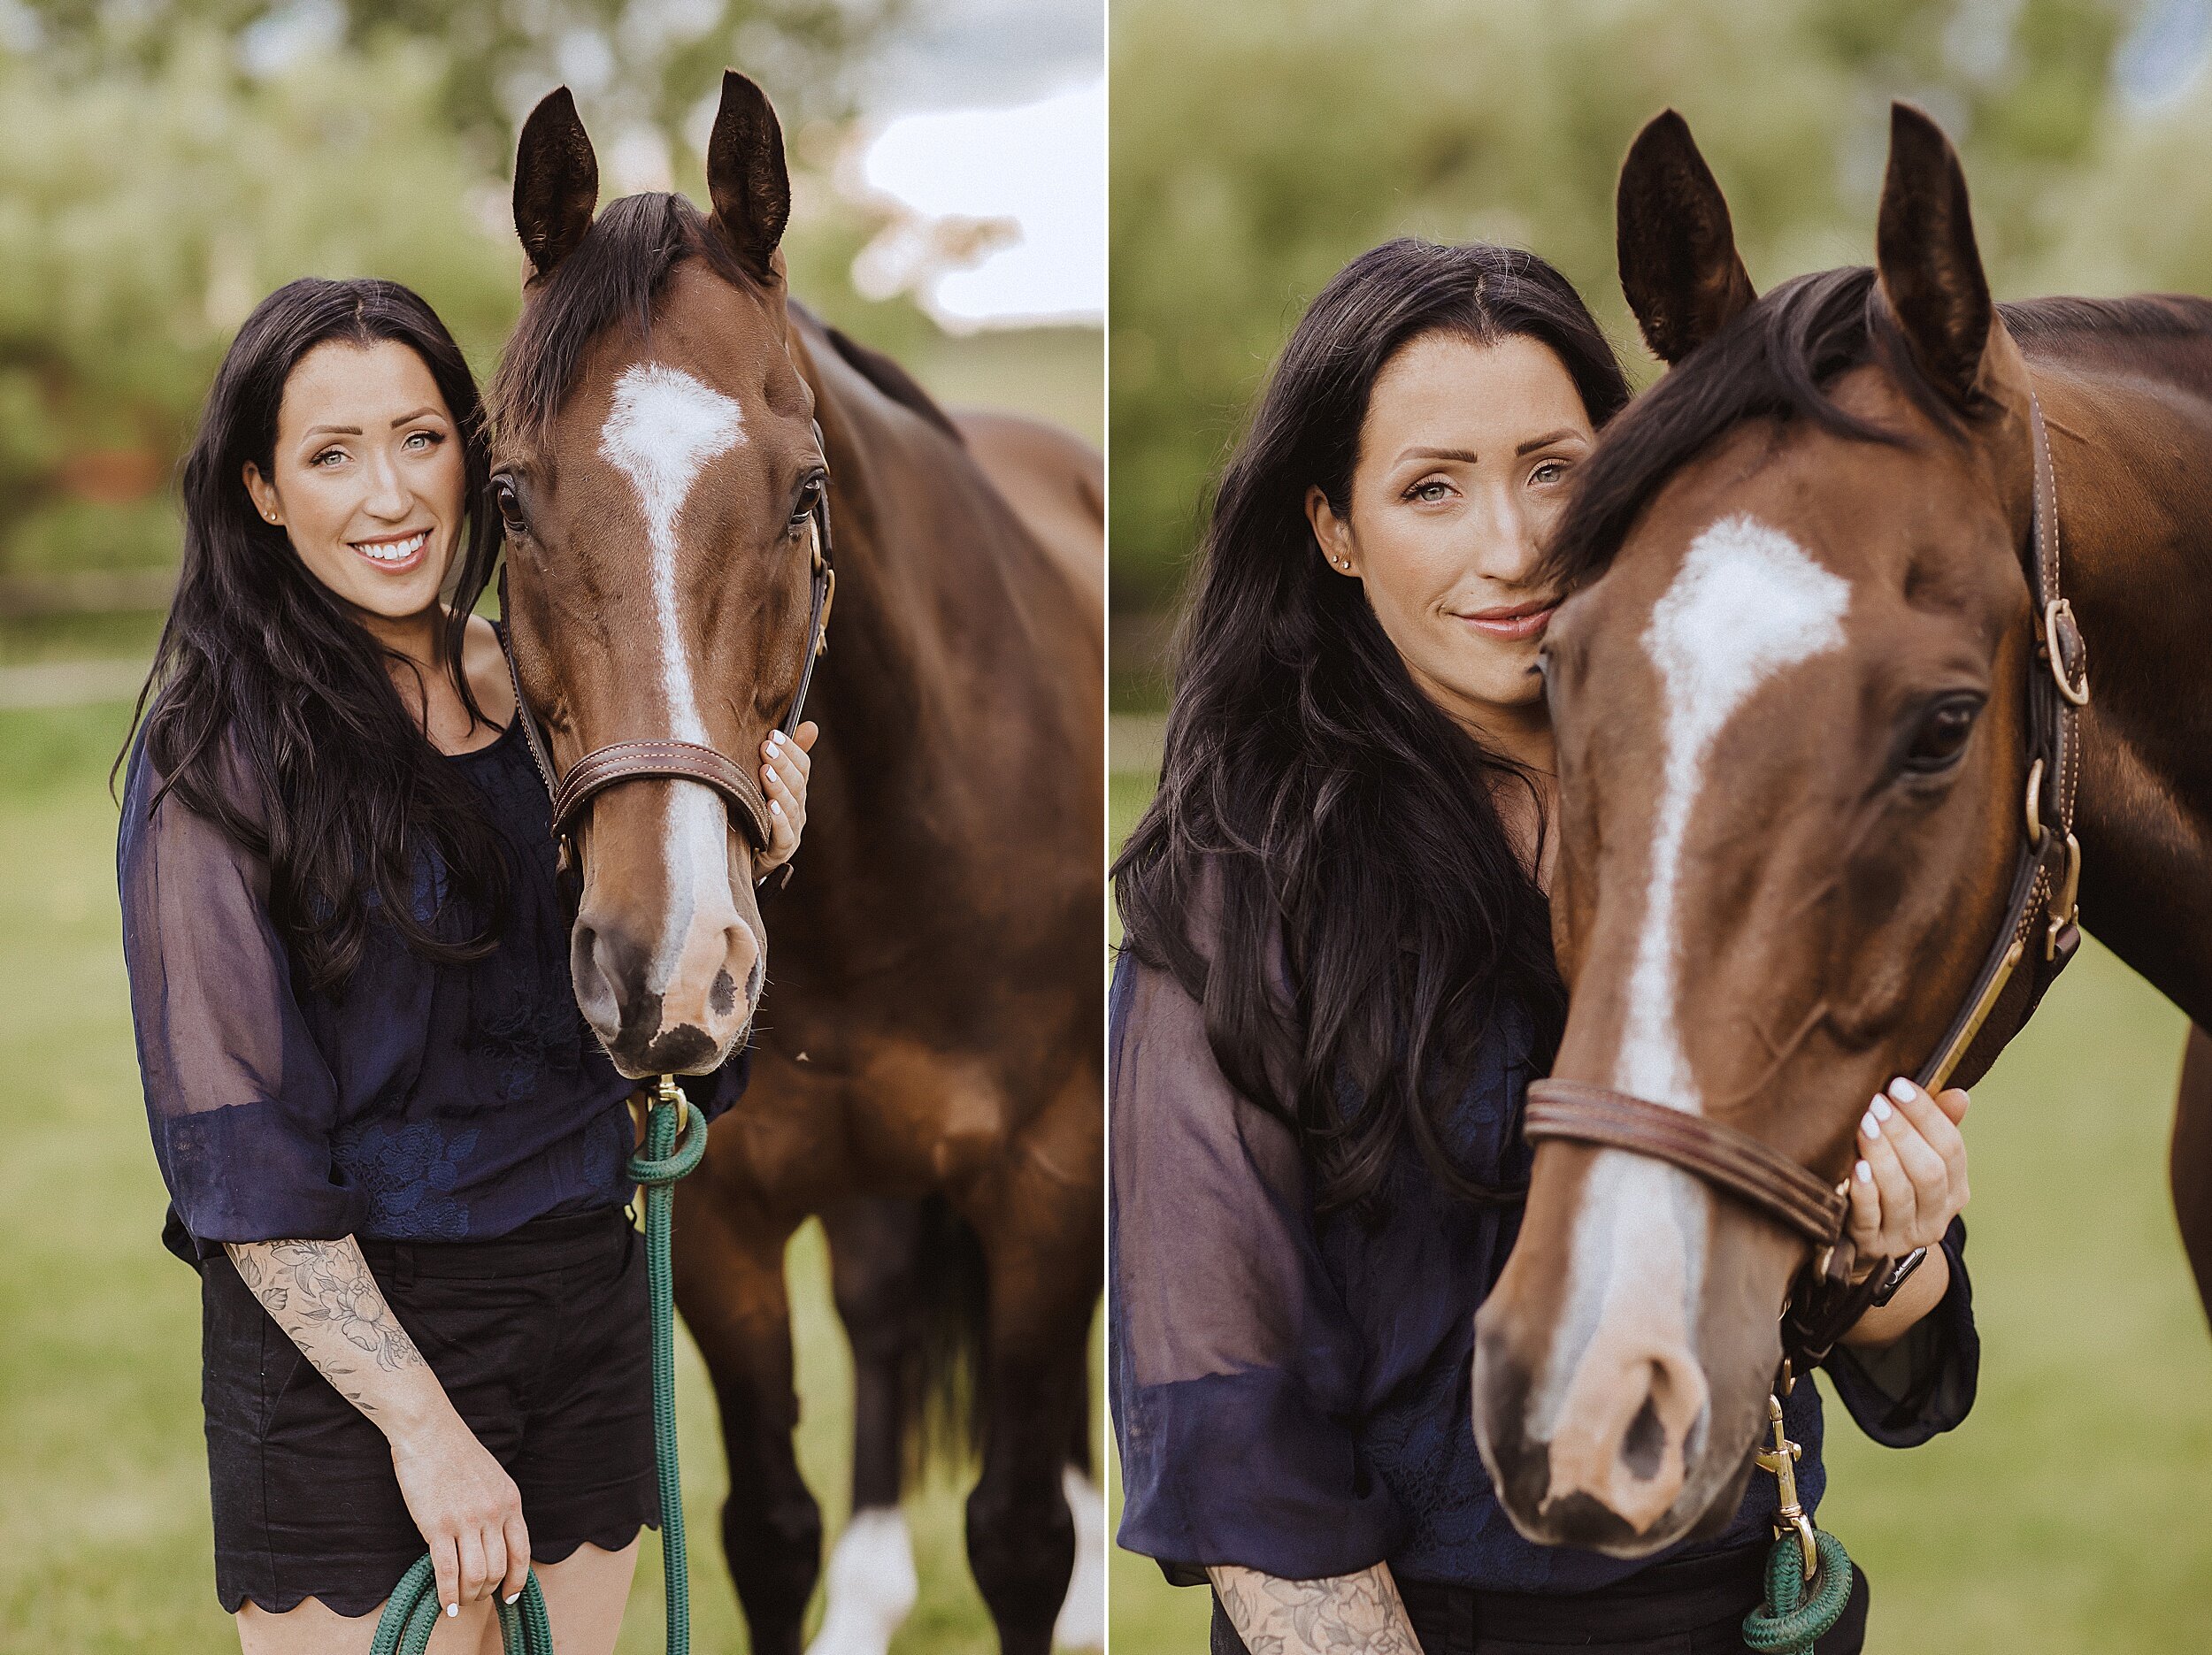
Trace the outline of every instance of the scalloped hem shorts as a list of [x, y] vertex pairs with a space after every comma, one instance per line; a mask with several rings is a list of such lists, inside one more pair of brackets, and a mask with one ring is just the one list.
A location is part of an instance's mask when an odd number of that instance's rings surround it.
[[[558, 1563], [586, 1542], [617, 1551], [659, 1520], [651, 1414], [649, 1329], [643, 1241], [619, 1208], [535, 1219], [508, 1236], [485, 1241], [362, 1242], [372, 1273], [465, 1421], [518, 1484], [536, 1563]], [[219, 1601], [234, 1614], [247, 1601], [280, 1613], [311, 1596], [342, 1616], [375, 1612], [426, 1547], [401, 1498], [386, 1437], [313, 1368], [217, 1251], [202, 1267], [205, 1411]]]

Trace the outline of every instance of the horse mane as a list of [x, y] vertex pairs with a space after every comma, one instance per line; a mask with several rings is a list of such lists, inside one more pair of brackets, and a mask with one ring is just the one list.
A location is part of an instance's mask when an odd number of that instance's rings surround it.
[[918, 381], [891, 356], [860, 343], [793, 300], [790, 309], [825, 334], [839, 356], [887, 398], [904, 407], [939, 428], [955, 442], [964, 446], [964, 439], [951, 419]]
[[[1908, 441], [1901, 433], [1845, 412], [1827, 393], [1839, 374], [1870, 363], [1882, 364], [1941, 429], [1959, 435], [1987, 410], [1958, 408], [1928, 380], [1911, 356], [1871, 268], [1860, 265], [1801, 276], [1776, 287], [1686, 357], [1606, 427], [1547, 552], [1546, 572], [1563, 591], [1578, 587], [1604, 571], [1644, 505], [1682, 468], [1733, 426], [1747, 419], [1804, 419], [1855, 440], [1897, 444]], [[2079, 346], [2090, 340], [2212, 334], [2212, 302], [2183, 295], [2146, 295], [2122, 299], [2043, 298], [1997, 306], [2008, 330], [2022, 345]]]
[[1545, 571], [1562, 589], [1573, 589], [1603, 571], [1641, 510], [1668, 480], [1731, 428], [1749, 418], [1805, 419], [1854, 440], [1898, 444], [1903, 434], [1845, 411], [1827, 393], [1834, 379], [1853, 368], [1879, 362], [1943, 429], [1961, 431], [1962, 415], [1917, 369], [1870, 268], [1860, 265], [1804, 275], [1777, 286], [1696, 349], [1608, 425], [1583, 472], [1547, 554]]
[[[757, 285], [697, 207], [680, 193], [648, 192], [620, 198], [601, 211], [577, 248], [548, 275], [523, 314], [495, 372], [486, 400], [495, 426], [513, 433], [541, 435], [576, 383], [585, 349], [603, 330], [627, 318], [649, 336], [657, 302], [672, 271], [687, 258], [703, 258], [719, 277], [740, 287]], [[790, 310], [824, 333], [839, 356], [879, 392], [961, 441], [950, 419], [918, 383], [892, 359], [857, 343], [793, 302]]]

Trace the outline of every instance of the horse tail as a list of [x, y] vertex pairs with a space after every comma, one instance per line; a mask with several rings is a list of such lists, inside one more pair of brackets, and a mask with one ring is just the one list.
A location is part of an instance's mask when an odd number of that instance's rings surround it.
[[964, 1467], [979, 1448], [987, 1397], [987, 1267], [979, 1237], [973, 1228], [941, 1193], [922, 1199], [913, 1283], [918, 1333], [910, 1348], [910, 1370], [900, 1386], [905, 1461], [917, 1481], [933, 1463]]

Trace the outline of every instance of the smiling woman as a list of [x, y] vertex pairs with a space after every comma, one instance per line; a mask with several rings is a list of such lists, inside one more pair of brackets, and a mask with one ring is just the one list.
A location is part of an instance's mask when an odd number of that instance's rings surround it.
[[[278, 291], [245, 322], [218, 378], [185, 476], [186, 557], [129, 767], [119, 847], [125, 944], [154, 1146], [173, 1199], [166, 1241], [202, 1274], [205, 1411], [219, 1593], [248, 1652], [367, 1650], [375, 1611], [427, 1543], [446, 1615], [431, 1650], [454, 1655], [498, 1642], [490, 1599], [518, 1593], [533, 1564], [566, 1650], [611, 1649], [642, 1527], [657, 1519], [642, 1255], [626, 1217], [631, 1091], [580, 1020], [568, 974], [568, 899], [556, 870], [548, 796], [514, 728], [511, 685], [494, 629], [471, 614], [498, 547], [479, 397], [452, 338], [419, 297], [388, 282], [303, 280]], [[802, 827], [810, 726], [764, 751], [760, 785], [775, 810], [761, 866], [789, 857]], [[693, 1101], [716, 1115], [744, 1089], [743, 1061], [692, 1084]]]
[[[1572, 482], [1628, 393], [1605, 340], [1563, 277], [1526, 252], [1396, 241], [1355, 259], [1317, 297], [1286, 346], [1214, 508], [1166, 726], [1161, 788], [1116, 869], [1128, 945], [1116, 974], [1110, 1028], [1114, 1395], [1127, 1497], [1121, 1542], [1215, 1594], [1214, 1651], [1506, 1651], [1573, 1645], [1630, 1655], [1743, 1650], [1743, 1619], [1758, 1604], [1778, 1490], [1765, 1477], [1734, 1491], [1701, 1532], [1664, 1551], [1549, 1544], [1513, 1522], [1472, 1431], [1475, 1316], [1515, 1253], [1532, 1156], [1521, 1130], [1525, 1089], [1553, 1062], [1567, 999], [1549, 938], [1557, 759], [1539, 656], [1560, 592], [1544, 554]], [[1828, 1362], [1840, 1400], [1878, 1441], [1909, 1444], [1957, 1422], [1970, 1402], [1977, 1352], [1954, 1217], [1965, 1196], [1962, 1092], [1934, 1098], [1904, 1082], [1867, 1115], [1863, 1151], [1895, 1187], [1861, 1173], [1851, 1204], [1874, 1255], [1926, 1245], [1927, 1269], [1892, 1281]], [[1597, 1288], [1621, 1337], [1594, 1352], [1548, 1444], [1553, 1480], [1578, 1475], [1637, 1521], [1704, 1417], [1693, 1368], [1664, 1335], [1685, 1264], [1664, 1198], [1627, 1187], [1590, 1205], [1590, 1227], [1624, 1267]], [[1725, 604], [1690, 617], [1690, 665], [1727, 680], [1761, 635]], [[1820, 1497], [1820, 1401], [1807, 1383], [1786, 1404], [1804, 1505]], [[1817, 1655], [1860, 1649], [1869, 1591], [1859, 1575]]]

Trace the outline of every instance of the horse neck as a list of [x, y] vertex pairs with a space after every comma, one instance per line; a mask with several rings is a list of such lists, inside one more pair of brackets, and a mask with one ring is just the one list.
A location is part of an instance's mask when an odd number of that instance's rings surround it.
[[911, 871], [942, 856], [956, 863], [1004, 830], [1001, 817], [1013, 804], [978, 778], [1065, 763], [1064, 754], [1050, 741], [1051, 710], [1069, 695], [1067, 678], [1052, 668], [1084, 647], [1060, 635], [1073, 603], [1051, 601], [1060, 574], [1028, 537], [955, 437], [896, 405], [841, 359], [822, 333], [794, 318], [793, 355], [814, 391], [830, 469], [836, 599], [807, 709], [825, 729], [810, 794], [809, 862], [853, 870], [841, 884], [840, 900], [871, 901], [859, 870]]
[[2084, 714], [2078, 833], [2083, 847], [2082, 913], [2090, 930], [2201, 1024], [2212, 1025], [2212, 698], [2196, 693], [2212, 631], [2212, 310], [2201, 333], [2097, 339], [2029, 357], [2052, 433], [2062, 539], [2062, 591], [2070, 599], [2088, 645], [2093, 700]]

